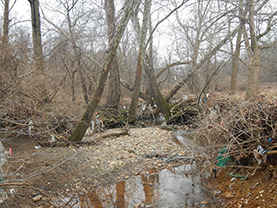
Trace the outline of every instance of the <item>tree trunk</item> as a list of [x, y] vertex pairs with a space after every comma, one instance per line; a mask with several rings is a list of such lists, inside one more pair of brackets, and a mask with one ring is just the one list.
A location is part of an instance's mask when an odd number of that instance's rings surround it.
[[254, 0], [248, 0], [249, 6], [248, 4], [249, 12], [249, 18], [250, 36], [251, 48], [250, 48], [252, 53], [251, 53], [249, 69], [249, 75], [245, 97], [245, 101], [252, 97], [256, 95], [258, 91], [258, 83], [260, 70], [261, 58], [261, 50], [258, 44], [257, 38], [255, 32], [254, 15], [255, 9]]
[[231, 94], [235, 94], [236, 91], [237, 79], [238, 66], [240, 53], [240, 48], [242, 32], [242, 27], [238, 32], [236, 44], [235, 52], [232, 59], [232, 67], [231, 80], [230, 84]]
[[[181, 88], [192, 76], [192, 72], [189, 73], [178, 83], [174, 87], [169, 93], [166, 97], [165, 99], [168, 103], [170, 100]], [[159, 114], [160, 110], [158, 107], [154, 112], [154, 117], [155, 117]]]
[[3, 27], [3, 31], [2, 42], [3, 48], [4, 50], [7, 44], [8, 44], [9, 38], [9, 22], [10, 24], [9, 15], [9, 1], [11, 0], [5, 0], [4, 5], [4, 18]]
[[235, 52], [232, 59], [232, 67], [231, 80], [230, 84], [231, 94], [235, 94], [236, 90], [237, 80], [237, 76], [239, 60], [240, 52], [241, 40], [243, 28], [244, 21], [242, 15], [244, 14], [242, 9], [243, 5], [243, 0], [240, 0], [239, 5], [239, 14], [241, 27], [240, 28], [238, 31], [238, 35], [237, 36]]
[[[75, 5], [73, 1], [73, 5], [71, 7], [67, 8], [66, 14], [68, 23], [69, 37], [70, 43], [71, 41], [72, 48], [76, 57], [77, 57], [77, 66], [78, 66], [77, 70], [72, 73], [74, 73], [78, 71], [80, 77], [81, 83], [81, 85], [85, 102], [86, 102], [87, 105], [89, 101], [88, 94], [88, 90], [87, 90], [85, 78], [83, 74], [82, 63], [82, 54], [81, 49], [77, 46], [76, 42], [77, 42], [75, 37], [74, 34], [74, 27], [71, 20], [70, 13], [71, 10], [76, 4]], [[75, 79], [73, 75], [73, 83]], [[74, 100], [72, 101], [75, 101], [75, 96], [74, 94]]]
[[105, 85], [105, 84], [110, 67], [119, 43], [126, 27], [133, 9], [136, 4], [136, 0], [130, 0], [132, 1], [128, 1], [126, 8], [117, 30], [112, 40], [109, 44], [109, 46], [100, 75], [98, 81], [95, 91], [89, 102], [85, 111], [82, 118], [77, 127], [68, 140], [71, 141], [81, 141], [87, 129], [90, 125], [92, 117], [93, 114], [101, 98]]
[[142, 27], [140, 35], [140, 40], [138, 57], [137, 68], [134, 86], [134, 90], [133, 90], [131, 103], [129, 109], [129, 122], [132, 123], [136, 121], [137, 107], [139, 98], [141, 81], [142, 75], [143, 58], [146, 50], [145, 45], [146, 36], [148, 21], [150, 14], [151, 0], [145, 0], [144, 6], [144, 10]]
[[[149, 40], [148, 57], [148, 61], [150, 66], [149, 66], [152, 71], [154, 67], [153, 64], [153, 36], [151, 36], [150, 38], [149, 36]], [[151, 82], [148, 76], [146, 79], [146, 87], [145, 94], [151, 97]], [[152, 24], [151, 15], [149, 18], [149, 35], [152, 31]], [[154, 104], [153, 99], [149, 99], [148, 102], [153, 106]]]
[[170, 100], [181, 88], [192, 76], [192, 73], [191, 72], [187, 74], [184, 78], [185, 79], [183, 79], [178, 83], [174, 87], [169, 93], [166, 97], [166, 101], [169, 102]]
[[86, 81], [81, 68], [79, 67], [81, 67], [79, 63], [78, 62], [79, 68], [79, 70], [78, 71], [80, 76], [82, 89], [85, 102], [86, 102], [87, 105], [89, 101], [87, 86], [86, 85]]
[[[110, 70], [109, 85], [108, 95], [107, 100], [107, 106], [115, 108], [117, 108], [120, 100], [120, 96], [121, 92], [120, 87], [120, 78], [119, 67], [118, 62], [116, 54], [112, 62]], [[115, 23], [116, 19], [115, 18], [115, 13], [114, 0], [105, 0], [105, 7], [107, 18], [108, 32], [108, 36], [109, 42], [111, 42], [116, 30]]]
[[37, 70], [39, 71], [43, 71], [43, 56], [42, 52], [41, 33], [40, 15], [39, 10], [39, 0], [27, 0], [30, 2], [31, 10], [32, 28], [33, 49], [34, 55], [35, 65]]
[[150, 81], [150, 88], [155, 101], [158, 108], [163, 114], [166, 120], [168, 120], [170, 117], [170, 111], [171, 107], [170, 106], [167, 102], [163, 97], [158, 87], [155, 76], [154, 77], [153, 71], [150, 67], [149, 63], [146, 68], [146, 70], [148, 77]]
[[258, 84], [260, 71], [261, 57], [261, 52], [259, 47], [256, 47], [254, 50], [254, 54], [251, 58], [250, 63], [249, 69], [250, 68], [248, 81], [247, 84], [247, 88], [245, 96], [245, 100], [247, 100], [252, 97], [256, 95], [258, 92]]
[[72, 73], [70, 79], [71, 77], [71, 87], [72, 101], [74, 102], [76, 100], [75, 93], [75, 73], [76, 71]]
[[9, 39], [9, 22], [10, 24], [9, 15], [9, 0], [5, 0], [4, 4], [4, 8], [3, 19], [4, 19], [3, 24], [3, 31], [1, 48], [0, 53], [1, 54], [0, 61], [1, 66], [0, 67], [0, 89], [6, 88], [4, 87], [3, 87], [5, 80], [5, 73], [6, 75], [9, 67], [8, 65], [7, 67], [8, 58], [10, 58], [8, 43]]

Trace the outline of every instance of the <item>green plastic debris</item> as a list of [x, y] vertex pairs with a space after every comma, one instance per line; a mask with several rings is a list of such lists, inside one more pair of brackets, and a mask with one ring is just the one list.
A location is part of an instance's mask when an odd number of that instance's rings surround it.
[[248, 175], [240, 175], [232, 172], [228, 174], [233, 177], [240, 178], [240, 180], [244, 180], [248, 179]]
[[219, 152], [217, 159], [218, 163], [217, 161], [217, 166], [221, 166], [222, 167], [226, 166], [227, 163], [230, 159], [230, 157], [226, 148], [226, 146], [223, 146], [221, 150]]
[[[0, 179], [0, 183], [3, 183], [4, 181], [5, 180], [1, 177]], [[0, 191], [3, 196], [3, 191], [2, 187], [0, 187]], [[3, 171], [1, 171], [1, 175], [3, 174]]]

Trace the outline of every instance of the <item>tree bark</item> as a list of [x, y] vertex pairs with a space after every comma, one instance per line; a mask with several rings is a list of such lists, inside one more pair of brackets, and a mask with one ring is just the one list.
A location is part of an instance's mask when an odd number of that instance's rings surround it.
[[147, 66], [145, 69], [147, 73], [148, 77], [150, 81], [150, 88], [155, 101], [158, 108], [163, 114], [166, 120], [168, 120], [170, 117], [170, 111], [171, 107], [168, 103], [163, 97], [159, 89], [157, 84], [156, 79], [153, 73], [153, 70], [151, 69], [149, 64], [147, 64]]
[[249, 76], [247, 84], [247, 88], [245, 96], [245, 100], [247, 100], [254, 96], [258, 93], [258, 84], [260, 71], [261, 57], [261, 51], [259, 47], [255, 47], [254, 50], [253, 55], [250, 60], [250, 64], [249, 67], [250, 71], [249, 72]]
[[[165, 99], [168, 103], [171, 99], [181, 88], [192, 76], [192, 72], [189, 73], [178, 83], [174, 87], [169, 93], [166, 97]], [[154, 117], [155, 117], [159, 114], [160, 110], [158, 107], [154, 112]]]
[[144, 10], [142, 27], [140, 35], [140, 40], [138, 57], [137, 68], [134, 86], [134, 90], [133, 90], [131, 103], [129, 109], [129, 122], [132, 123], [136, 121], [137, 107], [139, 98], [140, 90], [142, 75], [143, 58], [145, 53], [146, 48], [145, 47], [146, 34], [147, 30], [148, 22], [150, 14], [151, 0], [145, 0], [144, 5]]
[[5, 0], [4, 4], [3, 23], [3, 31], [1, 48], [0, 53], [1, 54], [0, 61], [1, 66], [0, 67], [0, 89], [1, 89], [5, 88], [3, 87], [5, 80], [5, 79], [4, 75], [6, 74], [9, 67], [7, 64], [8, 60], [6, 60], [10, 58], [8, 43], [9, 39], [9, 22], [10, 24], [9, 15], [9, 0]]
[[[82, 69], [79, 69], [78, 71], [80, 76], [82, 89], [85, 102], [86, 102], [87, 105], [89, 101], [89, 99], [88, 92], [86, 84], [85, 76], [83, 74]], [[81, 67], [81, 64], [78, 63], [78, 66]]]
[[192, 76], [192, 73], [191, 72], [187, 74], [184, 78], [185, 79], [183, 79], [178, 83], [174, 87], [169, 93], [166, 97], [167, 98], [165, 98], [168, 103], [170, 100], [181, 88]]
[[133, 9], [136, 4], [136, 0], [132, 0], [127, 2], [126, 8], [117, 30], [112, 40], [109, 44], [109, 49], [108, 47], [106, 58], [105, 56], [104, 62], [97, 84], [95, 91], [89, 102], [85, 111], [82, 118], [77, 127], [68, 140], [71, 141], [81, 141], [87, 129], [90, 125], [92, 117], [93, 114], [101, 98], [105, 85], [105, 84], [110, 67], [110, 66], [115, 55], [116, 50], [118, 46], [125, 29], [128, 22]]
[[31, 8], [32, 29], [33, 48], [35, 64], [37, 70], [39, 71], [43, 71], [43, 56], [42, 52], [41, 33], [41, 25], [40, 21], [39, 4], [39, 0], [28, 0], [30, 4]]
[[[120, 100], [121, 89], [120, 88], [120, 75], [118, 62], [116, 54], [112, 62], [110, 70], [109, 85], [108, 95], [107, 100], [107, 106], [114, 108], [117, 108]], [[108, 38], [110, 43], [115, 33], [116, 28], [115, 23], [116, 19], [115, 18], [115, 13], [114, 0], [105, 0], [105, 7], [107, 19], [108, 31]]]
[[255, 10], [254, 0], [248, 0], [249, 6], [248, 4], [249, 14], [249, 18], [250, 36], [250, 40], [251, 46], [250, 44], [251, 53], [249, 69], [249, 75], [245, 97], [245, 101], [256, 95], [258, 91], [258, 83], [260, 70], [261, 58], [261, 50], [258, 44], [258, 41], [255, 32], [254, 16]]
[[239, 60], [240, 52], [241, 40], [243, 29], [244, 20], [243, 19], [244, 15], [242, 18], [243, 12], [242, 13], [243, 9], [242, 11], [243, 4], [243, 0], [240, 0], [239, 5], [239, 15], [241, 27], [239, 28], [237, 37], [236, 44], [235, 52], [232, 59], [232, 67], [231, 80], [230, 84], [231, 94], [235, 94], [236, 90], [237, 80], [237, 76]]
[[9, 1], [11, 0], [5, 0], [4, 5], [4, 15], [3, 13], [4, 17], [3, 28], [2, 45], [5, 46], [2, 48], [5, 48], [8, 43], [9, 39], [9, 22], [10, 24], [9, 15]]

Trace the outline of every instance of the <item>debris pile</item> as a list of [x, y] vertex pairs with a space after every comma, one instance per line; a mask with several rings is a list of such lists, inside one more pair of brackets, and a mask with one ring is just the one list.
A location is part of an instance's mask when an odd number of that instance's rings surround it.
[[[200, 120], [200, 129], [198, 132], [199, 143], [205, 144], [207, 152], [210, 156], [209, 160], [216, 164], [223, 162], [218, 160], [218, 158], [222, 158], [222, 159], [231, 157], [229, 164], [240, 166], [251, 166], [253, 162], [267, 166], [268, 165], [276, 165], [277, 163], [277, 111], [277, 100], [276, 96], [269, 99], [258, 97], [254, 100], [245, 102], [241, 102], [241, 99], [227, 98], [216, 100], [214, 105], [218, 105], [220, 102], [220, 107], [215, 108], [214, 106], [207, 108], [207, 112]], [[222, 149], [226, 149], [223, 155], [218, 153], [222, 152]]]

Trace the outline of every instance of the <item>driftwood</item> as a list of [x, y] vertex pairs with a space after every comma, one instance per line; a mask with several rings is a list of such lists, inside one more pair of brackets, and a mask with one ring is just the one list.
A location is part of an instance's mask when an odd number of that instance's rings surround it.
[[42, 141], [38, 143], [40, 146], [45, 147], [63, 147], [76, 146], [74, 147], [88, 146], [97, 144], [97, 142], [93, 141], [83, 141], [71, 142], [67, 140], [58, 140], [56, 141]]
[[100, 107], [96, 110], [97, 114], [93, 119], [95, 122], [95, 126], [96, 132], [102, 131], [105, 129], [109, 129], [118, 128], [126, 126], [128, 118], [128, 113], [127, 111], [122, 109], [123, 110], [112, 108], [107, 107], [103, 106], [105, 107]]
[[90, 142], [92, 141], [97, 142], [105, 138], [113, 137], [117, 137], [123, 135], [130, 135], [129, 132], [129, 128], [127, 127], [122, 128], [110, 129], [104, 132], [98, 133], [96, 133], [90, 136], [87, 136], [83, 137], [82, 142]]
[[84, 136], [82, 140], [82, 141], [71, 142], [65, 139], [56, 139], [56, 141], [42, 141], [38, 142], [39, 145], [43, 147], [67, 147], [71, 146], [78, 147], [85, 146], [96, 145], [99, 143], [96, 143], [102, 139], [112, 137], [117, 137], [123, 135], [129, 135], [129, 128], [127, 127], [123, 127], [125, 128], [110, 129], [104, 132], [99, 133], [95, 133], [89, 136]]
[[191, 119], [199, 114], [199, 107], [197, 104], [193, 104], [187, 105], [187, 103], [183, 102], [180, 103], [172, 107], [171, 111], [171, 115], [172, 115], [168, 121], [167, 120], [167, 124], [188, 124], [192, 123], [192, 121]]

